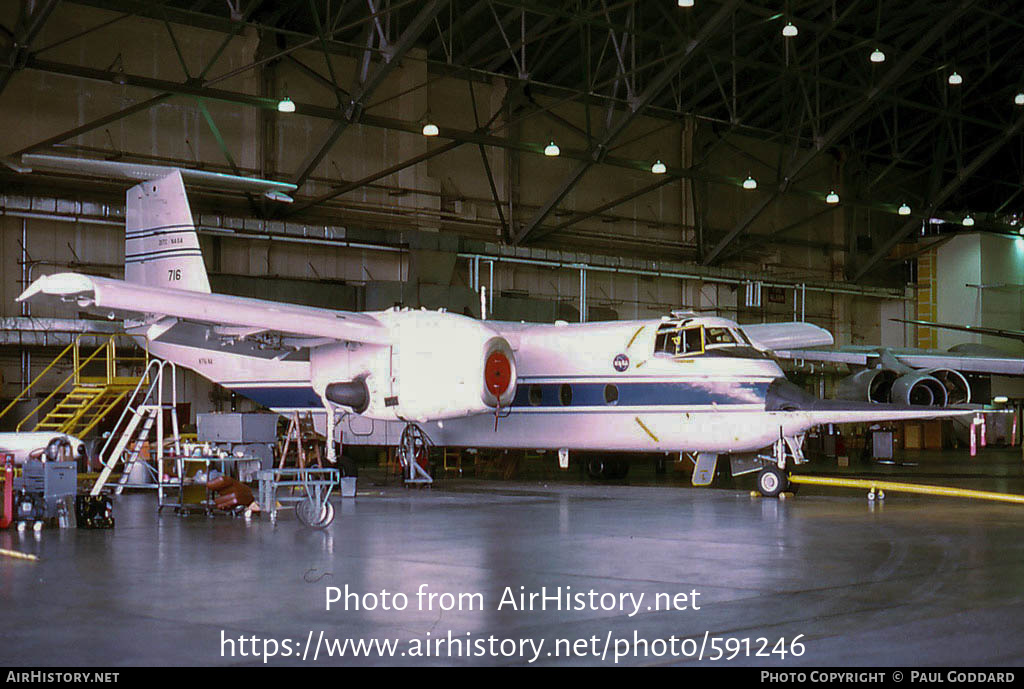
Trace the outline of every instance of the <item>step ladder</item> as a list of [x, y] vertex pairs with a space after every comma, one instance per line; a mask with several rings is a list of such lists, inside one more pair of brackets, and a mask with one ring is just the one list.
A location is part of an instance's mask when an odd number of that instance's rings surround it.
[[[108, 482], [115, 469], [121, 464], [121, 473], [114, 491], [119, 496], [129, 484], [130, 477], [146, 443], [155, 429], [156, 483], [144, 487], [156, 487], [162, 504], [164, 485], [163, 447], [164, 443], [164, 415], [169, 412], [175, 453], [180, 456], [180, 436], [176, 405], [177, 401], [176, 368], [172, 362], [152, 360], [147, 367], [145, 374], [128, 397], [128, 401], [112, 432], [100, 452], [99, 457], [104, 466], [90, 493], [93, 497], [99, 495]], [[165, 378], [168, 373], [171, 377], [170, 402], [165, 402]]]
[[[148, 439], [157, 418], [160, 414], [160, 406], [147, 405], [137, 409], [131, 416], [127, 426], [121, 435], [110, 456], [113, 459], [122, 457], [123, 465], [122, 471], [114, 493], [120, 495], [129, 478], [143, 448]], [[97, 495], [106, 483], [118, 462], [108, 460], [91, 492], [92, 495]], [[127, 450], [130, 443], [132, 448]]]
[[[278, 470], [284, 469], [290, 450], [294, 450], [295, 458], [295, 467], [300, 468], [307, 468], [315, 461], [318, 467], [323, 468], [323, 458], [320, 448], [320, 435], [316, 432], [314, 420], [311, 412], [302, 414], [295, 410], [291, 416], [283, 444], [279, 444], [279, 454]], [[310, 460], [307, 466], [307, 456]]]

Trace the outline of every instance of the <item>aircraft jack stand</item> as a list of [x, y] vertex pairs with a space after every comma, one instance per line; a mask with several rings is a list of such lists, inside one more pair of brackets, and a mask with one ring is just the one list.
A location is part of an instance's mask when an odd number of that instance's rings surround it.
[[428, 462], [431, 443], [428, 436], [415, 424], [408, 424], [403, 431], [399, 446], [399, 457], [405, 475], [404, 482], [406, 486], [415, 485], [430, 485], [434, 482], [432, 477], [424, 466]]

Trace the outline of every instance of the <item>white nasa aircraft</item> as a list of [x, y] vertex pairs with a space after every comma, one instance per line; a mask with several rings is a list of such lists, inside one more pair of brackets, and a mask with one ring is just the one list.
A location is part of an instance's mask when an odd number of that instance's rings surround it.
[[453, 313], [395, 308], [379, 312], [355, 313], [211, 293], [180, 170], [133, 186], [127, 193], [125, 280], [71, 273], [40, 276], [17, 300], [56, 299], [109, 318], [124, 318], [127, 331], [148, 345], [149, 353], [184, 366], [277, 412], [315, 411], [333, 438], [336, 412], [405, 423], [437, 446], [546, 449], [567, 451], [689, 452], [696, 456], [695, 484], [710, 484], [719, 455], [739, 456], [758, 473], [761, 492], [775, 496], [787, 487], [786, 465], [804, 461], [801, 449], [804, 433], [821, 424], [937, 417], [964, 413], [956, 410], [820, 400], [791, 384], [768, 352], [777, 347], [806, 347], [833, 343], [829, 332], [804, 322], [739, 326], [731, 320], [677, 313], [671, 318], [635, 321], [535, 324], [483, 321]]

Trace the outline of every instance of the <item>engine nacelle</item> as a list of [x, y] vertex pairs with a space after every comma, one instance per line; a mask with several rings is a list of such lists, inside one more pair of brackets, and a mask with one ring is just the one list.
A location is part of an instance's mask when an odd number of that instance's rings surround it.
[[890, 401], [892, 388], [899, 375], [896, 371], [882, 368], [862, 370], [839, 381], [837, 391], [837, 398], [854, 401], [885, 403]]
[[892, 383], [891, 401], [898, 404], [908, 404], [930, 406], [946, 406], [948, 394], [945, 385], [937, 378], [924, 371], [916, 371], [902, 376]]
[[334, 344], [316, 348], [311, 353], [311, 375], [315, 391], [339, 406], [371, 418], [422, 422], [474, 415], [510, 405], [516, 390], [516, 359], [510, 343], [484, 322], [456, 314], [440, 312], [406, 310], [374, 314], [391, 329], [393, 346]]
[[970, 402], [971, 398], [971, 390], [970, 385], [965, 376], [958, 371], [951, 369], [944, 369], [938, 368], [925, 371], [923, 372], [938, 380], [942, 384], [946, 391], [946, 405], [966, 404]]

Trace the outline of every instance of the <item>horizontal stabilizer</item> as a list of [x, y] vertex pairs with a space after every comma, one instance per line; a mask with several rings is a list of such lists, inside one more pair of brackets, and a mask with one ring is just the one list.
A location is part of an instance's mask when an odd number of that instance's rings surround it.
[[39, 154], [24, 154], [21, 163], [28, 168], [58, 171], [97, 177], [142, 181], [162, 178], [179, 169], [185, 183], [231, 191], [259, 193], [271, 200], [291, 203], [293, 199], [289, 195], [298, 188], [294, 184], [188, 168], [82, 158], [63, 157]]

